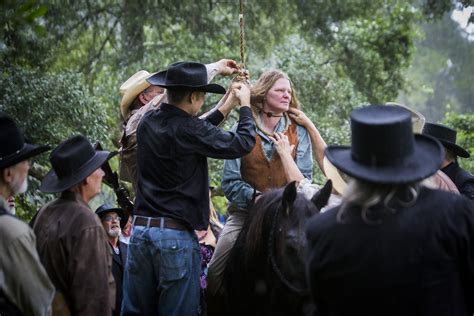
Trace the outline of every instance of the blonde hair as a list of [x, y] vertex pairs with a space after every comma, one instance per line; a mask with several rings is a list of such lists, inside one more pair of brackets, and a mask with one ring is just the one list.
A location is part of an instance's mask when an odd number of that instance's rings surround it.
[[217, 212], [214, 207], [212, 200], [211, 198], [209, 204], [210, 208], [209, 219], [212, 224], [216, 225], [220, 228], [221, 228], [222, 230], [223, 226], [220, 222], [218, 218]]
[[277, 80], [282, 79], [286, 79], [290, 82], [291, 90], [291, 98], [290, 107], [300, 109], [300, 104], [298, 100], [294, 86], [292, 82], [289, 78], [287, 74], [279, 70], [269, 70], [261, 74], [261, 75], [255, 84], [251, 87], [251, 102], [252, 106], [262, 109], [264, 99], [269, 90], [270, 90]]
[[[351, 206], [355, 206], [360, 212], [363, 221], [370, 225], [376, 225], [382, 222], [380, 215], [388, 213], [396, 213], [397, 209], [412, 206], [417, 200], [420, 188], [419, 182], [409, 184], [395, 185], [387, 185], [367, 182], [357, 179], [351, 179], [346, 190], [345, 190], [342, 203], [337, 214], [337, 218], [338, 222], [345, 223], [344, 215]], [[408, 201], [401, 200], [397, 195], [397, 193], [409, 190], [412, 195], [412, 199]], [[370, 208], [378, 204], [383, 203], [382, 207], [373, 210]]]

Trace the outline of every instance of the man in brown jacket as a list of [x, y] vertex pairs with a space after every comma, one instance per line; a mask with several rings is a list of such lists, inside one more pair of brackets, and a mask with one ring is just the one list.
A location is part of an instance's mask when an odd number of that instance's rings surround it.
[[58, 198], [45, 206], [40, 210], [34, 226], [34, 230], [37, 237], [37, 246], [39, 254], [49, 276], [56, 288], [63, 296], [68, 309], [72, 315], [111, 315], [115, 302], [115, 285], [111, 272], [111, 256], [106, 237], [102, 225], [87, 203], [100, 192], [102, 179], [104, 172], [99, 167], [113, 155], [107, 151], [96, 151], [88, 140], [83, 136], [75, 136], [62, 143], [51, 152], [50, 159], [53, 168], [44, 178], [39, 189], [48, 193], [62, 192]]

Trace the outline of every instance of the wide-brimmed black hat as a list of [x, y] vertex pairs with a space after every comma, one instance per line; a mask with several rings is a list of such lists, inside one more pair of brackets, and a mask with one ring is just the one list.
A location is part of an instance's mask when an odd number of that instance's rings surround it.
[[40, 188], [41, 191], [48, 193], [62, 192], [72, 187], [85, 179], [96, 170], [105, 162], [117, 153], [115, 152], [111, 153], [107, 151], [100, 151], [95, 149], [86, 137], [79, 135], [72, 137], [58, 145], [50, 154], [50, 160], [52, 168], [43, 179]]
[[156, 74], [148, 78], [147, 81], [152, 85], [158, 86], [171, 89], [182, 89], [222, 94], [226, 92], [225, 88], [217, 84], [212, 84], [208, 83], [207, 69], [204, 64], [193, 62], [178, 62], [169, 66], [168, 70], [156, 73]]
[[107, 213], [112, 212], [116, 212], [121, 219], [120, 221], [120, 225], [121, 229], [123, 229], [127, 223], [128, 219], [128, 215], [126, 215], [126, 212], [121, 208], [112, 206], [107, 204], [104, 204], [97, 208], [98, 209], [94, 212], [102, 219]]
[[351, 132], [352, 146], [329, 146], [326, 150], [327, 158], [340, 170], [352, 177], [369, 182], [384, 184], [404, 184], [419, 181], [435, 173], [440, 167], [443, 160], [444, 150], [441, 144], [433, 138], [423, 135], [414, 135], [412, 131], [411, 114], [406, 110], [398, 107], [380, 106], [374, 105], [355, 110], [351, 114]]
[[422, 134], [431, 136], [435, 138], [441, 142], [445, 147], [457, 156], [465, 158], [471, 157], [468, 151], [456, 144], [456, 140], [457, 134], [456, 130], [450, 128], [446, 126], [439, 124], [429, 123], [425, 123]]
[[17, 126], [12, 118], [2, 112], [0, 112], [0, 169], [3, 169], [14, 165], [48, 150], [48, 146], [30, 144], [26, 142], [22, 133]]

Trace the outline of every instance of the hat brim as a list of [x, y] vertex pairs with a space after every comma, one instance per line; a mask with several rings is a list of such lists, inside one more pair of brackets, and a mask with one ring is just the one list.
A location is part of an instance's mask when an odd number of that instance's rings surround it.
[[120, 226], [122, 230], [123, 229], [127, 223], [128, 221], [129, 216], [126, 213], [122, 208], [116, 207], [117, 208], [112, 208], [101, 210], [100, 212], [96, 212], [96, 213], [101, 219], [104, 215], [105, 214], [111, 212], [116, 212], [119, 216], [121, 218], [120, 222]]
[[442, 144], [444, 146], [454, 154], [457, 156], [464, 158], [469, 158], [470, 156], [469, 151], [468, 153], [465, 149], [454, 143], [444, 140], [438, 138], [438, 139]]
[[439, 142], [433, 138], [425, 135], [415, 135], [415, 145], [413, 153], [395, 165], [377, 166], [371, 166], [357, 162], [352, 159], [351, 148], [347, 146], [329, 146], [326, 150], [326, 155], [331, 163], [343, 172], [354, 178], [373, 183], [388, 184], [405, 184], [419, 181], [428, 177], [435, 173], [441, 166], [444, 155], [444, 150]]
[[45, 145], [37, 145], [26, 143], [25, 143], [22, 149], [19, 150], [17, 154], [13, 155], [12, 156], [5, 159], [5, 158], [0, 161], [0, 169], [3, 169], [11, 166], [40, 154], [50, 149], [50, 147]]
[[152, 85], [159, 86], [164, 88], [175, 89], [186, 89], [190, 90], [206, 92], [220, 94], [225, 94], [226, 92], [225, 88], [221, 85], [215, 84], [210, 83], [210, 84], [196, 86], [177, 84], [166, 84], [166, 75], [167, 71], [163, 71], [157, 73], [150, 77], [145, 80]]
[[57, 176], [54, 170], [52, 169], [46, 174], [41, 183], [40, 188], [41, 191], [47, 193], [55, 193], [64, 191], [70, 188], [84, 180], [96, 170], [102, 166], [105, 162], [118, 153], [116, 152], [100, 151], [96, 151], [95, 155], [79, 169], [73, 174], [67, 177], [60, 179]]
[[328, 160], [326, 156], [324, 156], [323, 163], [323, 167], [326, 177], [332, 181], [333, 187], [337, 192], [338, 194], [343, 195], [347, 187], [347, 182], [343, 179], [341, 174], [339, 170]]

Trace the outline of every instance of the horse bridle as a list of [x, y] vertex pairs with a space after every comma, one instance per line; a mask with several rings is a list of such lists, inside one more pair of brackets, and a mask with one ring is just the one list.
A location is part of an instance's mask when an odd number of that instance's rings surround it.
[[274, 254], [274, 238], [277, 220], [279, 214], [282, 207], [280, 205], [276, 210], [273, 216], [272, 221], [271, 227], [269, 235], [268, 244], [269, 252], [268, 252], [270, 260], [272, 267], [278, 278], [284, 285], [292, 291], [300, 295], [305, 295], [309, 293], [309, 289], [307, 287], [303, 288], [300, 288], [292, 284], [284, 275], [278, 266]]

